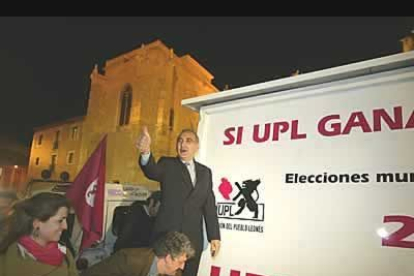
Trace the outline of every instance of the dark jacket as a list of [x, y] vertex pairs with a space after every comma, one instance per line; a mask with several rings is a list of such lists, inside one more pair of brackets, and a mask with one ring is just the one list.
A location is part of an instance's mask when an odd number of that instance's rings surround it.
[[136, 202], [131, 205], [129, 210], [127, 214], [123, 218], [124, 222], [122, 223], [120, 228], [117, 234], [117, 239], [114, 246], [114, 250], [115, 252], [123, 248], [132, 248], [149, 247], [150, 241], [150, 236], [152, 232], [154, 222], [154, 218], [149, 216], [145, 210], [143, 204], [139, 202]]
[[212, 189], [212, 174], [209, 168], [195, 161], [196, 179], [196, 184], [194, 188], [188, 170], [178, 157], [161, 157], [156, 164], [152, 153], [146, 166], [142, 166], [139, 159], [139, 164], [144, 174], [150, 179], [160, 182], [162, 194], [162, 202], [155, 221], [154, 230], [154, 238], [169, 231], [180, 231], [187, 235], [190, 239], [196, 251], [196, 254], [201, 254], [203, 246], [202, 225], [204, 216], [206, 220], [207, 237], [209, 241], [217, 239], [220, 240], [220, 234], [216, 209], [215, 198]]
[[35, 260], [28, 256], [22, 256], [22, 255], [18, 248], [17, 241], [9, 246], [6, 252], [0, 255], [0, 276], [41, 276], [45, 275], [50, 276], [78, 276], [78, 273], [76, 269], [75, 262], [69, 250], [67, 250], [64, 262], [59, 266], [54, 266], [39, 262]]
[[89, 268], [82, 273], [81, 276], [147, 276], [150, 269], [155, 256], [151, 248], [129, 248], [120, 250], [114, 254]]

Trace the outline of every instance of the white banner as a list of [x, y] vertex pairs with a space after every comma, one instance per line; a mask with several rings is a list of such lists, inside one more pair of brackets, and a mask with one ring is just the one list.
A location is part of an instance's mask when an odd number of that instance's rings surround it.
[[345, 275], [350, 276], [385, 275], [414, 276], [414, 68], [402, 69], [346, 80], [203, 107], [199, 129], [201, 149], [199, 159], [212, 169], [215, 193], [222, 237], [222, 247], [219, 255], [213, 259], [207, 254], [203, 255], [198, 275], [205, 276], [320, 276]]

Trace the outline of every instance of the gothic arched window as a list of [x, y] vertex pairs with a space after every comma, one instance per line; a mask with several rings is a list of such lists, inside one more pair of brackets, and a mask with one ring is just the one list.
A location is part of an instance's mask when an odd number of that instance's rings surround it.
[[173, 108], [170, 109], [169, 120], [169, 128], [172, 130], [174, 126], [174, 112]]
[[126, 84], [124, 88], [121, 93], [121, 104], [119, 124], [121, 126], [130, 124], [129, 123], [131, 110], [132, 100], [132, 88], [130, 84]]

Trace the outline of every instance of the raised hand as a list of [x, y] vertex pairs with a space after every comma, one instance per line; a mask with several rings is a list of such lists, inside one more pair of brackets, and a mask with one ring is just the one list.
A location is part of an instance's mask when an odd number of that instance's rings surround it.
[[142, 132], [141, 133], [135, 144], [137, 149], [139, 150], [141, 154], [146, 154], [150, 152], [151, 138], [148, 131], [147, 126], [143, 126]]

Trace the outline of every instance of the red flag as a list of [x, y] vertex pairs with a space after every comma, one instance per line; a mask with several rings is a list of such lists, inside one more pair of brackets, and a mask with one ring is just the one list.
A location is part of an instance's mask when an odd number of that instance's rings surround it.
[[106, 134], [74, 180], [66, 195], [71, 202], [74, 208], [79, 221], [82, 224], [83, 234], [80, 250], [88, 248], [96, 241], [101, 240], [103, 229], [104, 197], [106, 144], [106, 139], [107, 135]]

